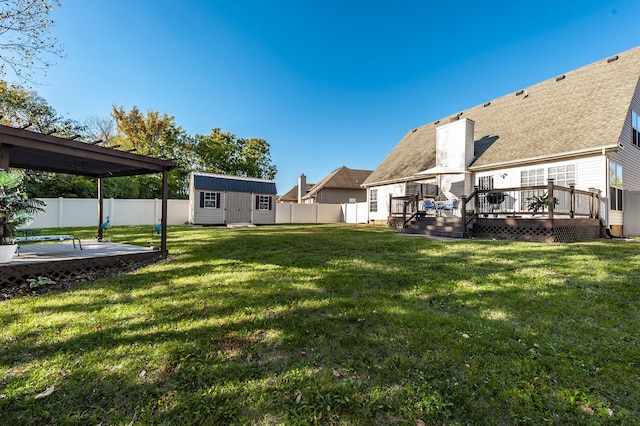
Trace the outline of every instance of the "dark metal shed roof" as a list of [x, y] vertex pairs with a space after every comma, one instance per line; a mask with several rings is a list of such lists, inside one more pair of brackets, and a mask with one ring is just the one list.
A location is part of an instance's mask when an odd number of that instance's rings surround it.
[[216, 175], [194, 173], [194, 185], [195, 189], [220, 191], [243, 192], [265, 194], [277, 194], [275, 182], [265, 180], [232, 176]]

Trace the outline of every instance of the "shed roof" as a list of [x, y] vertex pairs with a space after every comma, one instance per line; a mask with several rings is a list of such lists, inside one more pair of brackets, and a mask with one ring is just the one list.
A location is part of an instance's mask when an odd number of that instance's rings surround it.
[[475, 122], [475, 159], [469, 169], [478, 170], [502, 167], [508, 165], [581, 155], [607, 148], [617, 149], [625, 121], [630, 113], [630, 104], [639, 84], [640, 70], [640, 46], [614, 56], [566, 73], [482, 104], [409, 131], [366, 180], [365, 186], [387, 182], [415, 179], [418, 172], [436, 166], [436, 127], [458, 119], [467, 118]]
[[241, 192], [265, 194], [277, 194], [275, 182], [268, 180], [237, 176], [214, 174], [199, 172], [193, 172], [194, 186], [197, 189], [205, 190], [222, 191]]
[[7, 164], [11, 167], [86, 176], [100, 178], [146, 174], [169, 170], [175, 167], [176, 163], [170, 160], [155, 158], [73, 140], [11, 127], [0, 124], [0, 167]]

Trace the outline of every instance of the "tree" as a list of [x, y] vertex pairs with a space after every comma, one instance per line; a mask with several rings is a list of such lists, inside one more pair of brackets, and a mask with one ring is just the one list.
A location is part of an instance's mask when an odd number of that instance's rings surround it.
[[172, 142], [170, 138], [178, 129], [175, 124], [174, 117], [154, 111], [150, 110], [145, 115], [134, 105], [129, 112], [125, 112], [122, 106], [118, 107], [114, 105], [112, 111], [112, 115], [116, 123], [117, 129], [126, 136], [126, 144], [125, 149], [132, 149], [141, 154], [157, 156], [163, 155], [166, 148]]
[[21, 128], [27, 128], [30, 130], [42, 133], [56, 133], [57, 136], [68, 137], [83, 133], [84, 127], [73, 120], [64, 118], [57, 115], [56, 111], [41, 97], [36, 92], [28, 90], [18, 84], [10, 84], [0, 79], [0, 124]]
[[215, 128], [207, 136], [195, 135], [195, 150], [197, 154], [197, 168], [203, 171], [241, 176], [269, 179], [274, 179], [277, 171], [276, 167], [271, 163], [270, 152], [270, 146], [266, 140], [258, 138], [244, 139], [228, 132], [222, 132], [219, 128]]
[[55, 6], [62, 6], [58, 0], [5, 0], [0, 3], [0, 76], [5, 76], [9, 67], [21, 81], [33, 81], [34, 70], [45, 70], [50, 64], [48, 57], [52, 55], [60, 57], [64, 57], [63, 48], [51, 34], [50, 29], [55, 22], [48, 17]]
[[104, 118], [96, 117], [89, 117], [84, 122], [85, 134], [92, 142], [96, 142], [105, 146], [110, 146], [115, 144], [113, 141], [117, 138], [117, 132], [115, 122], [109, 117]]

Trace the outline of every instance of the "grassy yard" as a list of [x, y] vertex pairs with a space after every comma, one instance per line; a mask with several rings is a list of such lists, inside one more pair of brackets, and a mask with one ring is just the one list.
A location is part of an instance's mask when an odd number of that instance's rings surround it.
[[[65, 292], [13, 299], [0, 303], [0, 423], [13, 425], [256, 424], [396, 424], [400, 425], [463, 424], [639, 424], [640, 416], [640, 244], [606, 240], [571, 244], [542, 244], [476, 240], [442, 241], [397, 235], [377, 226], [275, 226], [239, 229], [173, 227], [169, 229], [170, 259], [132, 273], [78, 285]], [[149, 244], [150, 227], [113, 227], [107, 236], [115, 241]], [[73, 233], [89, 238], [95, 231], [74, 229]]]

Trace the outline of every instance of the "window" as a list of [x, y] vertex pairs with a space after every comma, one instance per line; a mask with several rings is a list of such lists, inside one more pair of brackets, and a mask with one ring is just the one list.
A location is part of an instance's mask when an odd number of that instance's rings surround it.
[[632, 130], [633, 136], [632, 140], [634, 145], [638, 147], [640, 147], [640, 115], [634, 111], [632, 109]]
[[483, 176], [478, 178], [478, 189], [484, 190], [489, 189], [493, 189], [494, 187], [494, 180], [493, 176]]
[[256, 208], [257, 210], [266, 211], [271, 210], [272, 205], [271, 196], [259, 195], [257, 196], [256, 197]]
[[566, 165], [562, 166], [556, 166], [548, 168], [548, 179], [554, 179], [554, 184], [561, 186], [567, 187], [575, 183], [575, 165]]
[[378, 210], [377, 189], [371, 189], [369, 194], [369, 211], [372, 212], [377, 212]]
[[521, 171], [521, 186], [537, 186], [545, 184], [544, 177], [544, 169], [534, 169], [530, 170], [525, 170]]
[[622, 167], [610, 160], [609, 165], [609, 183], [610, 209], [612, 210], [623, 211], [623, 197], [622, 193], [623, 189], [622, 171]]
[[[537, 169], [525, 170], [521, 171], [521, 186], [525, 187], [530, 186], [538, 186], [545, 185], [544, 174], [544, 168]], [[520, 209], [523, 211], [529, 211], [531, 207], [530, 202], [533, 197], [542, 195], [546, 192], [541, 189], [537, 189], [533, 190], [522, 190], [520, 196]]]
[[200, 192], [200, 208], [220, 208], [220, 192]]

